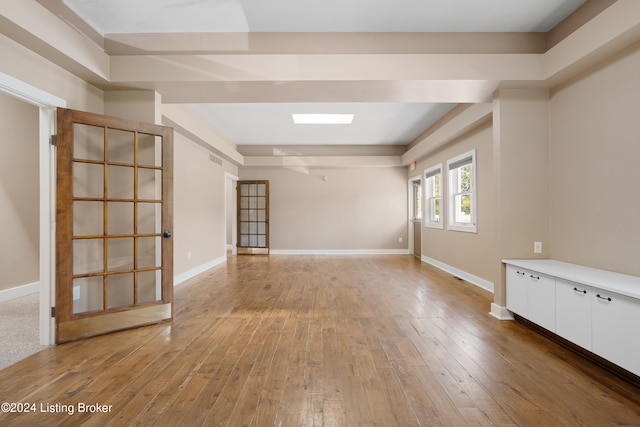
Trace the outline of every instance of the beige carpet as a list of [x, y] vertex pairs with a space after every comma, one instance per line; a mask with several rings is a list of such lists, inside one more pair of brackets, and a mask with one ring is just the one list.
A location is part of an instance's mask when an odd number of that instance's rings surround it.
[[38, 323], [39, 303], [39, 294], [35, 293], [27, 296], [0, 303], [0, 370], [28, 357], [47, 347], [39, 345], [39, 327]]

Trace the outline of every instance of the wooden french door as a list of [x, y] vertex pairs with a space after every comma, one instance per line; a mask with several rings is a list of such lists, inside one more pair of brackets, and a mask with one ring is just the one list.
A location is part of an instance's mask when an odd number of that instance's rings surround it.
[[269, 254], [269, 181], [237, 181], [237, 213], [238, 235], [237, 244], [238, 254], [254, 254], [265, 255]]
[[172, 319], [173, 281], [172, 238], [172, 170], [173, 132], [171, 128], [59, 108], [57, 114], [56, 309], [56, 342], [61, 343]]

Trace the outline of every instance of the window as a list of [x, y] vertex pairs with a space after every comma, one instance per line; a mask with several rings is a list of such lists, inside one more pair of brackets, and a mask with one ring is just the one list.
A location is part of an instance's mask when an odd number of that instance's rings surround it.
[[459, 231], [476, 232], [476, 202], [475, 149], [447, 161], [449, 187], [448, 206], [449, 218], [448, 229]]
[[438, 165], [425, 170], [425, 205], [426, 209], [425, 216], [425, 226], [435, 228], [443, 229], [442, 211], [443, 207], [442, 200], [442, 165]]
[[411, 220], [420, 220], [422, 216], [422, 193], [421, 182], [418, 178], [418, 180], [411, 181]]

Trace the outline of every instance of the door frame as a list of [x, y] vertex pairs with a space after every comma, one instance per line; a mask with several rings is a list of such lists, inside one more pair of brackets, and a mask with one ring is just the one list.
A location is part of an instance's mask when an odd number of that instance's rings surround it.
[[[237, 240], [236, 244], [237, 250], [237, 254], [248, 255], [270, 255], [270, 197], [269, 180], [240, 180], [236, 182], [236, 204]], [[241, 186], [245, 184], [261, 184], [265, 185], [265, 234], [265, 239], [266, 247], [254, 246], [241, 246], [241, 236], [242, 222], [240, 218], [242, 209], [241, 206], [241, 196], [240, 198]], [[256, 221], [248, 220], [251, 222], [258, 222]]]
[[[240, 178], [228, 172], [224, 172], [225, 179], [225, 204], [230, 202], [230, 206], [225, 205], [225, 245], [227, 244], [226, 237], [230, 232], [232, 241], [231, 242], [231, 255], [237, 255], [237, 195], [236, 186]], [[226, 229], [230, 222], [231, 230]], [[225, 253], [228, 247], [225, 246]], [[231, 194], [226, 194], [227, 190]], [[230, 186], [226, 184], [230, 182]], [[227, 217], [231, 215], [231, 218]]]
[[56, 186], [55, 147], [50, 142], [51, 135], [55, 135], [56, 117], [56, 107], [66, 108], [67, 104], [65, 100], [19, 80], [0, 72], [0, 92], [19, 99], [39, 108], [39, 136], [38, 140], [39, 150], [39, 256], [39, 337], [41, 345], [52, 345], [55, 341], [55, 320], [51, 315], [51, 308], [55, 306], [55, 242]]
[[[416, 223], [412, 215], [414, 210], [413, 190], [413, 186], [415, 181], [420, 181], [421, 189], [423, 195], [424, 193], [424, 179], [422, 179], [421, 175], [417, 175], [408, 179], [407, 192], [408, 197], [407, 202], [407, 219], [408, 223], [407, 227], [408, 235], [407, 237], [408, 241], [408, 253], [414, 255], [415, 249], [414, 235], [414, 231]], [[424, 217], [424, 206], [423, 208], [422, 217]], [[422, 227], [420, 231], [422, 233]]]

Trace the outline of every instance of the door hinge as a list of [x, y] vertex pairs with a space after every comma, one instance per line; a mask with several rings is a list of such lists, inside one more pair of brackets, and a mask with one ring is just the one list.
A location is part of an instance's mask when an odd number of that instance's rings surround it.
[[50, 138], [50, 145], [55, 146], [57, 145], [57, 135], [51, 135]]
[[51, 317], [54, 318], [56, 317], [56, 307], [51, 307]]

